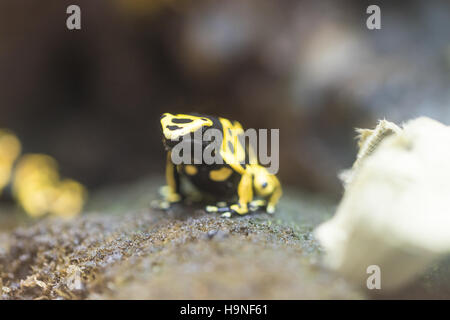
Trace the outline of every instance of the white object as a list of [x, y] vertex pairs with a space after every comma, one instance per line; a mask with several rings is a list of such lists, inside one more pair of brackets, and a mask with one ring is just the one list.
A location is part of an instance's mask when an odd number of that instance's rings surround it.
[[371, 131], [361, 130], [360, 152], [352, 169], [344, 175], [345, 193], [334, 217], [316, 228], [315, 235], [326, 251], [325, 262], [327, 266], [341, 273], [358, 285], [365, 286], [369, 275], [366, 271], [369, 266], [374, 265], [381, 267], [381, 289], [395, 289], [406, 283], [426, 268], [433, 260], [450, 251], [450, 127], [428, 118], [419, 118], [406, 123], [401, 129], [392, 123], [381, 121], [377, 128]]

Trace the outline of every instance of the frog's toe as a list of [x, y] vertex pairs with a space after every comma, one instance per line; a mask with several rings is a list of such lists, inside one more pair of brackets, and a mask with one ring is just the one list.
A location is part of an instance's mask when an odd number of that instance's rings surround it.
[[170, 191], [170, 187], [167, 185], [163, 185], [165, 186], [161, 186], [158, 191], [159, 195], [163, 197], [167, 197], [169, 195]]
[[266, 209], [266, 212], [270, 214], [274, 214], [275, 212], [275, 206], [273, 205], [268, 205]]
[[226, 206], [212, 206], [210, 205], [205, 207], [205, 211], [209, 213], [224, 213], [232, 211], [231, 208], [230, 208]]
[[257, 199], [259, 200], [254, 200], [249, 203], [249, 210], [253, 212], [258, 210], [266, 206], [267, 205], [267, 201], [262, 199]]
[[170, 193], [172, 194], [167, 195], [165, 200], [169, 202], [170, 203], [176, 203], [182, 201], [182, 199], [183, 199], [181, 195], [177, 193]]
[[247, 206], [242, 206], [239, 204], [235, 204], [230, 206], [231, 211], [235, 212], [241, 215], [247, 214], [248, 213], [248, 209]]
[[169, 209], [171, 204], [167, 201], [165, 200], [153, 200], [151, 203], [151, 207], [155, 209], [165, 210]]
[[226, 218], [230, 218], [232, 214], [230, 211], [228, 211], [223, 213], [222, 212], [221, 217]]
[[219, 210], [217, 206], [206, 206], [205, 211], [209, 213], [217, 213]]

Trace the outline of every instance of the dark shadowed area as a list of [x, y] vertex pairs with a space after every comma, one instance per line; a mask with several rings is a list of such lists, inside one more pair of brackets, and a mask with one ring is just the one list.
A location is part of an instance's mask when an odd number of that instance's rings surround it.
[[[24, 145], [25, 152], [47, 152], [59, 161], [64, 174], [75, 177], [92, 188], [129, 181], [161, 170], [163, 156], [157, 119], [162, 112], [198, 112], [237, 119], [247, 128], [280, 128], [280, 176], [283, 182], [317, 192], [340, 193], [340, 186], [335, 172], [350, 166], [356, 153], [353, 127], [371, 127], [380, 117], [399, 122], [420, 115], [428, 115], [448, 124], [450, 52], [448, 37], [450, 8], [447, 1], [383, 2], [382, 29], [371, 31], [366, 28], [366, 4], [360, 1], [186, 1], [144, 0], [54, 1], [36, 2], [20, 0], [0, 3], [0, 67], [0, 125], [16, 132]], [[68, 4], [79, 4], [82, 10], [82, 30], [70, 32], [65, 26]]]

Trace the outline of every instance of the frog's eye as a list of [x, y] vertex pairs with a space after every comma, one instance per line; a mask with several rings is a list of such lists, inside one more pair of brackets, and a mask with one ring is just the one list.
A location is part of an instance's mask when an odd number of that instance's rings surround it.
[[262, 188], [266, 188], [268, 185], [268, 183], [267, 182], [263, 182], [262, 184]]

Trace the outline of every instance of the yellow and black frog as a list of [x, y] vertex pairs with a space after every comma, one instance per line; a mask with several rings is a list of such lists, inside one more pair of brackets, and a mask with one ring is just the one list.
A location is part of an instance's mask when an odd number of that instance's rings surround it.
[[[282, 193], [280, 182], [275, 175], [269, 173], [267, 169], [259, 164], [256, 156], [251, 146], [246, 147], [243, 139], [244, 131], [240, 123], [223, 118], [196, 114], [176, 114], [164, 113], [160, 120], [164, 146], [167, 152], [166, 171], [167, 186], [164, 193], [165, 201], [161, 202], [160, 208], [168, 208], [172, 204], [182, 201], [186, 196], [181, 189], [180, 179], [186, 178], [203, 194], [211, 195], [218, 201], [215, 206], [207, 206], [205, 211], [222, 213], [223, 216], [228, 217], [235, 213], [243, 215], [264, 207], [268, 213], [274, 213], [276, 205]], [[174, 161], [173, 154], [182, 140], [190, 144], [193, 150], [201, 150], [200, 155], [215, 142], [216, 147], [209, 150], [216, 161], [211, 162], [195, 158], [195, 152], [183, 159], [189, 160], [184, 162]], [[205, 139], [209, 129], [215, 129], [219, 135], [210, 135], [215, 138]], [[176, 154], [181, 154], [178, 149]]]

